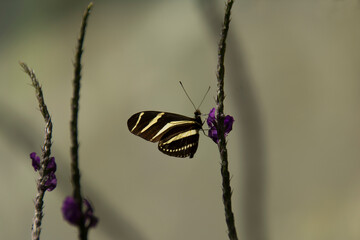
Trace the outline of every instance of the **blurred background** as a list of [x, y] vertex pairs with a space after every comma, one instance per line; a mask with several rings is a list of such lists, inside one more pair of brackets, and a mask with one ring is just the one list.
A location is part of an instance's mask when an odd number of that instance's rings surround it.
[[[284, 1], [242, 0], [234, 3], [226, 56], [225, 112], [235, 117], [234, 130], [228, 135], [228, 149], [233, 192], [233, 208], [239, 239], [254, 240], [317, 240], [360, 239], [360, 33], [360, 2], [355, 0]], [[194, 109], [177, 82], [182, 81], [195, 104], [199, 103], [209, 85], [211, 90], [200, 109], [205, 114], [215, 105], [216, 87], [217, 44], [224, 11], [224, 1], [139, 1], [116, 1], [105, 0], [94, 2], [85, 40], [79, 122], [80, 159], [83, 193], [93, 204], [100, 221], [98, 226], [90, 232], [90, 239], [161, 240], [166, 239], [228, 239], [221, 197], [220, 159], [216, 144], [201, 133], [199, 148], [193, 160], [172, 158], [158, 152], [157, 146], [131, 134], [125, 124], [131, 115], [141, 110], [159, 110], [193, 116]], [[72, 192], [70, 182], [70, 140], [69, 127], [74, 55], [82, 14], [89, 1], [2, 0], [0, 10], [0, 161], [0, 231], [2, 239], [29, 239], [34, 207], [37, 174], [33, 170], [29, 156], [30, 152], [40, 153], [44, 138], [44, 123], [29, 79], [17, 62], [22, 61], [34, 69], [42, 85], [46, 103], [52, 116], [54, 126], [52, 154], [58, 163], [58, 187], [45, 197], [42, 239], [77, 239], [77, 230], [63, 220], [60, 209], [64, 198]]]

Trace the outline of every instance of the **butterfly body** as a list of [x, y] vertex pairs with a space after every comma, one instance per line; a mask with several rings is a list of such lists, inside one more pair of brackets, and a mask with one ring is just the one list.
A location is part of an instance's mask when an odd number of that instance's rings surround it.
[[192, 158], [197, 150], [199, 138], [199, 130], [202, 129], [202, 121], [200, 116], [201, 114], [199, 110], [196, 110], [194, 118], [172, 113], [155, 111], [144, 111], [135, 114], [128, 119], [127, 125], [130, 132], [150, 142], [158, 142], [158, 149], [166, 155], [183, 158], [188, 157]]

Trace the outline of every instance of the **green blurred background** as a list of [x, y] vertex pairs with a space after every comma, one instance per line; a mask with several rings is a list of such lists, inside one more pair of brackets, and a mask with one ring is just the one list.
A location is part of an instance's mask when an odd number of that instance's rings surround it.
[[[226, 113], [235, 116], [234, 129], [227, 138], [233, 191], [233, 207], [239, 238], [249, 240], [356, 240], [360, 239], [360, 50], [360, 2], [353, 0], [284, 1], [242, 0], [234, 3], [226, 59]], [[169, 239], [227, 239], [221, 195], [220, 161], [216, 144], [202, 134], [198, 151], [193, 159], [177, 159], [161, 154], [156, 145], [145, 141], [128, 132], [126, 121], [134, 113], [144, 110], [169, 111], [192, 116], [194, 110], [177, 82], [182, 81], [197, 106], [208, 86], [213, 87], [200, 109], [206, 114], [215, 105], [216, 83], [217, 45], [224, 7], [223, 1], [105, 1], [95, 1], [86, 34], [79, 119], [80, 153], [83, 193], [93, 204], [100, 221], [98, 227], [90, 232], [90, 239], [162, 240]], [[40, 153], [44, 134], [44, 125], [30, 81], [18, 64], [21, 59], [34, 69], [43, 87], [44, 94], [54, 125], [52, 154], [58, 163], [58, 188], [46, 195], [42, 239], [76, 239], [78, 231], [63, 221], [60, 210], [63, 199], [70, 194], [69, 126], [73, 71], [72, 63], [82, 15], [88, 1], [2, 0], [0, 10], [0, 154], [1, 159], [0, 176], [0, 239], [29, 239], [34, 207], [36, 173], [32, 170], [29, 153], [33, 151]]]

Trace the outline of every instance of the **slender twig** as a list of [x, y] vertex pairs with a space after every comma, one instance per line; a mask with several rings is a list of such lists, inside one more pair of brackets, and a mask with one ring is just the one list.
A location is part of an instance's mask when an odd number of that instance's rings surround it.
[[[71, 120], [70, 124], [71, 140], [71, 163], [72, 177], [73, 191], [73, 195], [82, 210], [83, 200], [81, 193], [80, 180], [80, 176], [78, 151], [79, 147], [78, 138], [78, 119], [79, 105], [80, 91], [81, 69], [81, 59], [83, 51], [83, 46], [88, 17], [89, 17], [90, 11], [93, 5], [94, 4], [90, 3], [84, 13], [81, 26], [80, 35], [78, 41], [77, 49], [75, 58], [74, 69], [75, 67], [73, 85], [74, 89], [73, 96], [71, 104]], [[79, 225], [79, 235], [80, 239], [85, 240], [87, 239], [87, 230], [89, 230], [85, 227], [85, 223], [82, 218]]]
[[232, 192], [230, 184], [230, 174], [228, 168], [228, 159], [225, 136], [224, 121], [224, 101], [225, 97], [224, 88], [224, 79], [225, 69], [224, 62], [226, 47], [226, 40], [230, 22], [231, 8], [233, 4], [233, 0], [228, 0], [226, 4], [226, 8], [225, 13], [224, 20], [221, 33], [221, 37], [218, 48], [218, 60], [217, 73], [218, 89], [216, 103], [217, 101], [217, 110], [218, 114], [217, 118], [218, 124], [218, 134], [219, 138], [218, 147], [220, 152], [221, 162], [221, 173], [223, 181], [222, 185], [223, 193], [223, 200], [225, 211], [225, 217], [228, 228], [228, 233], [229, 239], [233, 240], [238, 239], [237, 236], [234, 217], [232, 210], [232, 206], [231, 199]]
[[43, 201], [46, 189], [45, 183], [48, 179], [48, 175], [47, 166], [50, 160], [51, 149], [52, 141], [51, 143], [52, 133], [52, 123], [51, 118], [44, 100], [42, 91], [41, 87], [33, 70], [29, 68], [25, 63], [20, 62], [21, 67], [22, 67], [26, 74], [28, 74], [36, 91], [36, 96], [39, 103], [39, 107], [42, 114], [44, 118], [46, 124], [45, 129], [45, 137], [44, 144], [42, 148], [42, 155], [40, 163], [41, 167], [39, 171], [40, 176], [37, 182], [37, 194], [35, 198], [35, 211], [33, 219], [32, 230], [32, 239], [36, 240], [40, 239], [41, 228], [41, 224], [43, 216], [43, 209], [44, 201]]

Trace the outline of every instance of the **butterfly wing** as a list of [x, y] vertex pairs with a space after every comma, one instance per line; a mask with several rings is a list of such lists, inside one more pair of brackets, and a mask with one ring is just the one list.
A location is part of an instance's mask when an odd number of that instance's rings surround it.
[[130, 132], [148, 141], [155, 142], [159, 142], [158, 147], [160, 151], [168, 155], [176, 157], [188, 157], [192, 158], [197, 150], [199, 138], [199, 131], [202, 127], [202, 123], [199, 115], [195, 115], [197, 118], [192, 118], [177, 114], [165, 112], [151, 111], [145, 111], [137, 113], [130, 117], [127, 123]]
[[158, 149], [165, 154], [171, 156], [184, 158], [190, 156], [188, 157], [192, 158], [197, 150], [199, 139], [199, 129], [200, 129], [197, 125], [193, 125], [190, 127], [178, 126], [173, 128], [164, 134], [160, 140], [158, 145]]
[[[198, 126], [199, 124], [196, 119], [177, 114], [165, 112], [151, 111], [145, 111], [137, 113], [130, 117], [127, 123], [129, 131], [134, 134], [138, 136], [143, 138], [148, 141], [155, 142], [159, 141], [165, 133], [172, 129], [179, 127], [186, 129], [194, 125]], [[199, 130], [201, 127], [201, 120], [200, 122]]]

